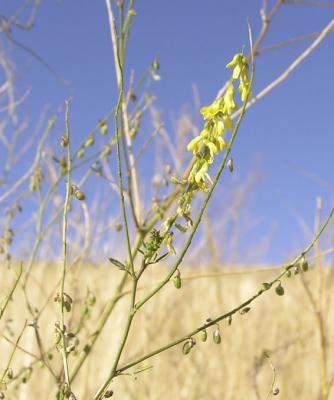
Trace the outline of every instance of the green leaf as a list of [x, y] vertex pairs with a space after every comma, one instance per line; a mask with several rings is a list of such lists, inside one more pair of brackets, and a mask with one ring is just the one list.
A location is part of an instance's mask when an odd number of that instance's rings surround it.
[[126, 266], [124, 264], [117, 260], [111, 257], [107, 259], [109, 260], [109, 261], [119, 269], [122, 270], [126, 270]]
[[169, 253], [168, 252], [159, 257], [155, 260], [155, 263], [157, 263], [165, 259], [169, 256]]

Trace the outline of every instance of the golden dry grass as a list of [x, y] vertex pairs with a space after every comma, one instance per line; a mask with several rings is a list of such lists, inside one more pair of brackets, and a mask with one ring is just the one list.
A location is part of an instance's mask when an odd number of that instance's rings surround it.
[[[277, 381], [275, 385], [280, 389], [279, 399], [319, 400], [321, 367], [318, 324], [299, 275], [284, 282], [285, 295], [281, 297], [276, 295], [274, 291], [267, 292], [253, 303], [251, 311], [245, 315], [236, 315], [231, 326], [225, 322], [221, 324], [222, 342], [219, 346], [213, 343], [210, 329], [207, 343], [198, 342], [189, 355], [183, 356], [180, 345], [142, 364], [142, 367], [153, 367], [135, 376], [130, 375], [119, 377], [112, 386], [115, 393], [113, 398], [122, 400], [139, 399], [165, 400], [174, 399], [265, 400], [270, 387], [273, 372], [268, 361], [262, 358], [263, 350], [269, 351], [271, 361], [276, 368]], [[258, 291], [261, 283], [274, 277], [275, 271], [243, 273], [240, 269], [213, 268], [209, 269], [195, 269], [183, 268], [183, 288], [177, 291], [171, 283], [138, 313], [121, 364], [165, 344], [202, 324], [208, 318], [218, 316], [236, 306]], [[83, 303], [88, 287], [96, 296], [97, 302], [93, 310], [93, 315], [80, 334], [80, 349], [94, 330], [97, 318], [106, 303], [111, 297], [121, 273], [108, 266], [97, 267], [77, 267], [72, 271], [67, 290], [76, 299], [69, 330], [74, 330], [83, 307]], [[79, 400], [88, 400], [107, 375], [115, 348], [126, 314], [128, 296], [124, 296], [118, 304], [87, 362], [72, 386]], [[55, 399], [56, 386], [47, 369], [36, 363], [27, 384], [18, 384], [19, 380], [10, 384], [6, 393], [6, 399]], [[334, 326], [333, 287], [334, 275], [332, 269], [322, 268], [325, 275], [325, 329], [327, 340], [327, 373], [334, 376], [334, 355], [333, 348]], [[55, 265], [41, 265], [35, 270], [34, 279], [29, 288], [29, 296], [37, 308], [41, 307], [57, 282], [59, 271]], [[1, 322], [1, 334], [14, 341], [26, 318], [31, 321], [21, 290], [19, 287]], [[39, 330], [45, 349], [52, 346], [54, 323], [59, 318], [56, 304], [51, 300], [44, 311], [39, 323]], [[22, 348], [39, 355], [34, 329], [27, 326], [20, 344]], [[18, 349], [14, 356], [12, 367], [15, 375], [22, 367], [30, 364], [34, 358]], [[165, 267], [154, 266], [142, 283], [147, 287], [156, 282]], [[5, 367], [12, 345], [2, 338], [0, 342], [1, 360], [1, 372]], [[304, 275], [314, 292], [317, 285], [317, 271], [313, 270]], [[7, 270], [1, 284], [1, 294], [9, 290], [11, 273]], [[52, 365], [56, 370], [61, 367], [60, 356], [55, 351]], [[195, 279], [184, 279], [190, 276], [201, 276]], [[333, 389], [328, 399], [334, 399]], [[214, 278], [206, 274], [220, 275]], [[70, 367], [74, 363], [71, 356]], [[144, 294], [145, 288], [138, 295]]]

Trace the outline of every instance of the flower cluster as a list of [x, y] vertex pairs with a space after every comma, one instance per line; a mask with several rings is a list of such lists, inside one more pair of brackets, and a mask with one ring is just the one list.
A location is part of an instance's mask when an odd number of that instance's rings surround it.
[[[251, 81], [249, 77], [249, 66], [247, 58], [241, 53], [237, 53], [233, 58], [225, 67], [233, 69], [232, 77], [226, 90], [221, 98], [214, 100], [212, 104], [202, 107], [200, 111], [204, 118], [205, 122], [204, 127], [198, 136], [191, 140], [186, 148], [194, 154], [193, 166], [187, 178], [180, 180], [172, 176], [172, 182], [186, 187], [178, 202], [178, 207], [175, 213], [166, 220], [162, 225], [161, 234], [167, 236], [169, 241], [169, 246], [172, 246], [172, 240], [173, 236], [171, 230], [173, 226], [177, 227], [182, 233], [188, 229], [176, 223], [178, 217], [183, 217], [186, 221], [188, 226], [192, 226], [191, 211], [191, 204], [193, 199], [197, 192], [201, 191], [205, 192], [209, 191], [212, 181], [208, 172], [210, 167], [213, 163], [216, 155], [228, 148], [228, 143], [223, 139], [228, 131], [232, 132], [234, 127], [234, 123], [232, 119], [233, 112], [237, 110], [238, 106], [235, 100], [236, 85], [243, 105], [251, 94]], [[228, 169], [233, 170], [233, 164], [230, 164]]]
[[196, 190], [208, 191], [211, 179], [208, 173], [209, 168], [214, 161], [215, 155], [226, 149], [227, 145], [224, 139], [227, 130], [232, 131], [233, 127], [233, 121], [230, 116], [238, 107], [235, 101], [235, 82], [239, 81], [238, 91], [243, 104], [247, 99], [250, 88], [249, 69], [247, 58], [241, 53], [235, 55], [232, 61], [226, 65], [227, 68], [233, 68], [232, 78], [223, 96], [207, 106], [203, 107], [200, 111], [206, 121], [203, 129], [200, 135], [191, 140], [187, 148], [195, 155], [195, 162], [188, 178], [188, 183], [194, 185]]

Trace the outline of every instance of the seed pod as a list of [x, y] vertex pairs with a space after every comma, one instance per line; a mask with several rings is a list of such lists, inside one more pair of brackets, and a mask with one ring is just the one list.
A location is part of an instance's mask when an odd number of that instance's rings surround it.
[[271, 288], [271, 284], [266, 282], [265, 282], [263, 283], [262, 284], [262, 290], [263, 290], [265, 291], [270, 289]]
[[96, 299], [95, 295], [91, 292], [90, 292], [87, 297], [86, 302], [87, 305], [90, 306], [91, 306], [95, 305], [96, 301]]
[[137, 97], [135, 93], [131, 91], [129, 97], [130, 100], [134, 102], [137, 100]]
[[290, 278], [292, 274], [290, 269], [288, 270], [287, 270], [285, 275], [286, 275], [287, 278]]
[[112, 397], [114, 392], [111, 390], [109, 390], [105, 392], [104, 397], [105, 398], [111, 398]]
[[118, 223], [118, 224], [115, 225], [115, 229], [118, 233], [119, 232], [122, 230], [122, 225]]
[[249, 312], [251, 309], [250, 307], [246, 307], [241, 310], [240, 311], [240, 315], [243, 315]]
[[221, 342], [221, 337], [219, 329], [217, 328], [213, 333], [213, 340], [215, 344], [220, 344]]
[[8, 379], [11, 379], [9, 380], [13, 379], [13, 372], [12, 368], [8, 368], [6, 375], [7, 375]]
[[93, 134], [89, 135], [89, 136], [84, 143], [84, 145], [86, 148], [89, 147], [93, 146], [95, 142], [95, 139]]
[[277, 387], [273, 389], [272, 393], [274, 396], [278, 395], [280, 391], [279, 388], [278, 389]]
[[302, 271], [306, 272], [307, 270], [308, 272], [309, 267], [308, 263], [305, 258], [306, 257], [302, 257], [301, 262], [300, 260], [300, 264]]
[[234, 162], [232, 158], [228, 160], [227, 165], [228, 168], [231, 173], [233, 172], [234, 166]]
[[204, 330], [201, 330], [199, 334], [200, 338], [200, 339], [202, 342], [206, 342], [207, 338], [207, 333], [206, 329], [202, 329]]
[[176, 289], [180, 289], [182, 285], [181, 276], [180, 278], [180, 273], [181, 272], [177, 271], [177, 275], [173, 278], [173, 282]]
[[60, 143], [63, 148], [67, 147], [69, 143], [69, 141], [68, 137], [63, 135], [61, 138], [61, 143]]
[[60, 342], [61, 338], [61, 334], [59, 332], [55, 332], [54, 335], [54, 340], [53, 340], [55, 345], [56, 345]]
[[106, 122], [102, 120], [99, 121], [100, 132], [102, 136], [103, 136], [107, 135], [108, 131], [108, 126]]
[[64, 301], [64, 306], [67, 312], [70, 312], [71, 310], [71, 303], [68, 301]]
[[281, 284], [280, 282], [279, 284], [275, 289], [276, 294], [280, 296], [283, 296], [284, 294], [284, 289], [282, 285]]
[[76, 198], [80, 201], [84, 201], [86, 198], [85, 194], [80, 190], [78, 190], [80, 189], [76, 190], [74, 194]]
[[80, 148], [77, 153], [77, 157], [79, 158], [83, 158], [85, 154], [85, 150], [82, 148]]
[[0, 392], [0, 400], [5, 399], [5, 394], [2, 392]]
[[154, 69], [159, 70], [160, 68], [160, 64], [158, 60], [156, 59], [154, 59], [153, 64], [152, 63]]
[[187, 341], [183, 344], [182, 351], [184, 355], [190, 354], [189, 353], [191, 350], [193, 346], [192, 342], [190, 341], [192, 340], [189, 340]]

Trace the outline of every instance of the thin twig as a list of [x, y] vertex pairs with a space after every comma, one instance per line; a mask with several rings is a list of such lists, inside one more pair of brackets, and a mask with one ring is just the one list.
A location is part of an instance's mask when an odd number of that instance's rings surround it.
[[60, 331], [62, 338], [62, 348], [60, 349], [62, 356], [64, 370], [65, 380], [70, 392], [70, 381], [66, 346], [67, 348], [65, 333], [65, 318], [64, 314], [65, 310], [64, 299], [64, 293], [65, 283], [67, 268], [67, 237], [68, 215], [70, 205], [71, 189], [71, 176], [72, 172], [71, 165], [71, 142], [69, 126], [69, 100], [66, 100], [66, 113], [65, 117], [66, 131], [66, 137], [68, 142], [67, 149], [67, 175], [66, 194], [64, 206], [63, 217], [62, 247], [63, 257], [60, 290], [60, 304], [61, 322]]

